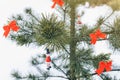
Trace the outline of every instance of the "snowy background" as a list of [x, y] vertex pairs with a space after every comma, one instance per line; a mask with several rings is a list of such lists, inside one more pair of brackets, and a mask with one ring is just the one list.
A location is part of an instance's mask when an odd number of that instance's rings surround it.
[[[24, 12], [25, 8], [31, 8], [37, 13], [45, 12], [46, 13], [54, 13], [54, 9], [51, 9], [52, 2], [49, 0], [0, 0], [0, 33], [0, 80], [13, 80], [10, 74], [15, 68], [15, 70], [19, 70], [21, 72], [26, 72], [30, 69], [28, 67], [32, 66], [29, 63], [30, 60], [32, 56], [34, 56], [43, 52], [43, 48], [41, 47], [37, 47], [33, 46], [29, 47], [21, 46], [17, 46], [15, 42], [12, 42], [12, 41], [8, 39], [3, 36], [3, 26], [7, 24], [8, 18], [12, 16], [13, 15], [18, 14], [22, 14]], [[83, 10], [87, 13], [83, 16], [82, 21], [84, 23], [90, 24], [95, 24], [96, 19], [100, 16], [98, 15], [107, 15], [109, 11], [105, 7], [107, 6], [100, 6], [102, 7], [97, 7], [88, 9], [84, 8], [80, 8], [80, 10]], [[95, 49], [95, 54], [104, 53], [114, 53], [109, 49], [108, 45], [109, 46], [107, 41], [102, 41], [104, 42], [97, 42], [97, 44], [93, 46]], [[117, 65], [120, 69], [120, 59], [118, 54], [113, 54], [111, 57], [112, 61], [113, 59], [113, 64], [117, 64], [116, 67]], [[114, 75], [118, 75], [118, 72], [114, 72]], [[119, 73], [120, 75], [120, 72]]]

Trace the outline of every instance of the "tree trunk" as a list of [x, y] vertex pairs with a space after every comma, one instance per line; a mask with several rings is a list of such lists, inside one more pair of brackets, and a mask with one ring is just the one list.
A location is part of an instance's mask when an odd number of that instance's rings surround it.
[[72, 5], [71, 8], [70, 16], [71, 20], [70, 21], [71, 25], [70, 26], [70, 39], [71, 37], [70, 44], [70, 80], [76, 80], [75, 66], [76, 62], [75, 63], [76, 59], [75, 61], [76, 57], [75, 59], [76, 54], [75, 56], [76, 49], [76, 45], [75, 36], [75, 12], [76, 14], [75, 10], [75, 6]]

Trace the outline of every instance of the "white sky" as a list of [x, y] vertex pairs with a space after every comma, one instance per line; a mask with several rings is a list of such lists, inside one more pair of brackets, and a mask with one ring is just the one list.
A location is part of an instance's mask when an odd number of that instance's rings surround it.
[[[6, 24], [9, 17], [14, 14], [23, 13], [23, 12], [26, 7], [30, 7], [38, 13], [45, 12], [46, 12], [50, 13], [55, 11], [52, 9], [51, 8], [52, 2], [49, 0], [0, 0], [0, 80], [11, 80], [11, 76], [10, 74], [12, 70], [17, 69], [21, 71], [19, 72], [27, 71], [29, 66], [29, 61], [31, 58], [33, 56], [37, 54], [42, 52], [44, 50], [40, 47], [41, 48], [29, 47], [24, 47], [18, 46], [13, 42], [9, 40], [8, 39], [3, 37], [3, 29], [2, 27]], [[83, 23], [87, 23], [94, 24], [96, 20], [97, 16], [98, 18], [98, 12], [99, 14], [99, 15], [103, 15], [107, 14], [106, 9], [105, 9], [102, 7], [98, 8], [97, 8], [86, 10], [86, 14], [87, 13], [82, 19]], [[95, 46], [96, 54], [103, 52], [107, 52], [111, 53], [111, 52], [108, 48], [106, 43], [104, 41], [102, 44], [98, 42]], [[116, 57], [115, 55], [111, 57], [115, 63], [118, 61], [119, 57], [118, 54]]]

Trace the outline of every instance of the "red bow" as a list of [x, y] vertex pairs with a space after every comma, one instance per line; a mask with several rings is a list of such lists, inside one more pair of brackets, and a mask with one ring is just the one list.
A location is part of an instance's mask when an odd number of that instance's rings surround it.
[[62, 7], [64, 3], [63, 0], [51, 0], [55, 3], [52, 5], [52, 8], [54, 8], [56, 4], [57, 4]]
[[108, 71], [113, 70], [111, 69], [112, 63], [112, 61], [106, 62], [100, 61], [99, 63], [99, 67], [96, 71], [96, 72], [99, 76], [104, 70], [105, 68], [107, 72]]
[[89, 35], [91, 39], [91, 44], [95, 44], [98, 38], [106, 39], [104, 38], [106, 38], [106, 34], [102, 33], [98, 28], [98, 31], [97, 29], [95, 33], [92, 33]]
[[18, 31], [19, 30], [19, 26], [16, 25], [16, 21], [14, 20], [12, 21], [7, 25], [3, 27], [4, 31], [4, 34], [2, 34], [6, 37], [7, 37], [10, 31], [11, 28], [13, 31]]

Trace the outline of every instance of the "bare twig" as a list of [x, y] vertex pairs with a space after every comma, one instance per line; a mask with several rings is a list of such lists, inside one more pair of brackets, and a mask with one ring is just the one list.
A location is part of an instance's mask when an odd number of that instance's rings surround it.
[[67, 74], [59, 67], [52, 61], [52, 64], [59, 70], [65, 75], [67, 76]]
[[[48, 77], [56, 77], [60, 78], [69, 79], [63, 76], [56, 76], [48, 75]], [[38, 79], [42, 77], [47, 77], [45, 76], [37, 76], [34, 78], [38, 78]], [[29, 77], [21, 77], [21, 79], [25, 79]]]

